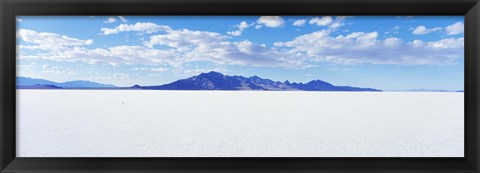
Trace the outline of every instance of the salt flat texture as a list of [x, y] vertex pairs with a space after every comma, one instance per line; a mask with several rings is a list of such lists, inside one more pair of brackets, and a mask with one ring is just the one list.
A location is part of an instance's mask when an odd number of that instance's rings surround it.
[[402, 92], [321, 92], [289, 91], [285, 92], [265, 91], [175, 91], [131, 90], [18, 90], [17, 139], [17, 157], [464, 157], [464, 93]]

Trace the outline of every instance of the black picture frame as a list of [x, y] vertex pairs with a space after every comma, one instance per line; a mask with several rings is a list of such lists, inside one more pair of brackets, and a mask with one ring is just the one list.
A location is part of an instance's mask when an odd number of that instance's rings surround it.
[[[466, 172], [470, 173], [479, 172], [480, 168], [479, 119], [479, 90], [480, 26], [480, 5], [479, 0], [201, 0], [44, 0], [0, 0], [0, 36], [1, 40], [0, 77], [0, 172], [138, 172], [291, 172], [437, 172]], [[15, 76], [16, 72], [16, 34], [15, 15], [461, 15], [465, 16], [465, 158], [459, 158], [279, 158], [20, 158], [15, 156], [16, 102]]]

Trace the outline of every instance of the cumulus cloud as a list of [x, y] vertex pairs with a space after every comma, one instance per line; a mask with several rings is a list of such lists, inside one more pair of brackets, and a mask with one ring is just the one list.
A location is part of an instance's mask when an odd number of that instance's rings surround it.
[[104, 22], [105, 23], [112, 23], [116, 22], [116, 18], [112, 17], [108, 17]]
[[463, 22], [459, 22], [455, 23], [446, 27], [445, 30], [446, 30], [448, 35], [454, 35], [464, 33], [464, 26]]
[[240, 36], [242, 34], [243, 30], [249, 27], [254, 25], [254, 23], [250, 24], [246, 23], [248, 22], [242, 21], [240, 24], [236, 25], [237, 29], [236, 31], [228, 31], [227, 34], [234, 36]]
[[26, 45], [20, 45], [19, 48], [22, 49], [46, 50], [59, 50], [74, 46], [80, 46], [89, 45], [93, 44], [93, 40], [89, 39], [88, 40], [84, 40], [54, 33], [42, 32], [38, 32], [33, 30], [25, 29], [19, 29], [17, 32], [17, 38], [19, 38], [27, 43]]
[[333, 21], [332, 17], [330, 16], [325, 16], [320, 18], [318, 17], [317, 17], [310, 19], [309, 24], [314, 24], [318, 26], [326, 26], [332, 23]]
[[285, 22], [283, 18], [279, 16], [261, 16], [258, 20], [257, 18], [257, 23], [258, 25], [262, 25], [268, 27], [274, 28], [283, 27], [285, 24]]
[[344, 25], [344, 20], [348, 17], [344, 16], [338, 16], [334, 18], [333, 18], [330, 16], [325, 16], [321, 17], [316, 17], [312, 18], [309, 20], [309, 24], [314, 25], [327, 27], [331, 29], [335, 29], [340, 27]]
[[[464, 46], [464, 39], [463, 37], [461, 38], [448, 38], [437, 41], [431, 42], [427, 42], [425, 47], [429, 48], [440, 49], [449, 49], [453, 48], [457, 49], [461, 48], [462, 50]], [[422, 43], [423, 41], [419, 42]]]
[[141, 46], [114, 46], [116, 47], [105, 48], [88, 49], [83, 47], [74, 47], [68, 50], [63, 51], [59, 52], [58, 51], [41, 54], [27, 55], [19, 55], [19, 58], [24, 59], [41, 59], [57, 61], [78, 62], [76, 61], [84, 62], [92, 64], [108, 64], [114, 66], [122, 64], [143, 64], [147, 65], [156, 64], [168, 64], [174, 66], [178, 65], [179, 62], [176, 62], [176, 52], [169, 50], [164, 50], [152, 49]]
[[[247, 40], [236, 42], [229, 41], [230, 37], [219, 33], [204, 31], [197, 31], [185, 29], [169, 30], [164, 34], [152, 35], [149, 40], [145, 42], [145, 46], [118, 46], [107, 48], [98, 48], [90, 49], [83, 46], [89, 41], [79, 40], [75, 40], [79, 43], [69, 43], [70, 47], [61, 51], [51, 51], [46, 53], [30, 54], [24, 54], [21, 50], [18, 57], [19, 59], [41, 59], [59, 61], [77, 62], [78, 61], [93, 64], [108, 64], [114, 66], [124, 64], [128, 65], [132, 64], [153, 65], [169, 65], [173, 67], [180, 67], [184, 64], [191, 62], [208, 62], [220, 65], [225, 64], [260, 67], [258, 66], [297, 68], [302, 66], [301, 58], [294, 55], [285, 54], [263, 44], [254, 43]], [[38, 42], [43, 39], [36, 38], [31, 42]], [[161, 45], [163, 49], [156, 49], [155, 45]], [[32, 37], [25, 37], [25, 40], [32, 41]], [[25, 30], [18, 35], [25, 36]], [[70, 38], [65, 35], [64, 38]]]
[[113, 23], [117, 21], [117, 18], [123, 22], [127, 22], [127, 20], [122, 16], [118, 16], [116, 17], [109, 17], [103, 22], [106, 23]]
[[115, 28], [101, 28], [102, 34], [105, 35], [117, 34], [123, 32], [132, 32], [130, 31], [143, 33], [150, 34], [161, 31], [167, 31], [172, 29], [168, 26], [164, 25], [158, 25], [154, 23], [151, 23], [139, 22], [131, 25], [129, 24], [122, 24], [118, 26]]
[[179, 49], [180, 51], [184, 51], [189, 50], [195, 46], [201, 44], [205, 42], [219, 42], [223, 41], [228, 37], [224, 35], [215, 32], [201, 31], [196, 31], [185, 29], [181, 29], [179, 30], [171, 30], [164, 34], [157, 35], [151, 36], [149, 41], [145, 43], [147, 46], [152, 47], [155, 45], [165, 45], [170, 47]]
[[354, 32], [347, 35], [342, 35], [334, 37], [330, 35], [330, 30], [323, 30], [299, 36], [290, 41], [284, 42], [275, 42], [276, 47], [285, 47], [290, 54], [302, 54], [316, 62], [328, 62], [342, 64], [392, 64], [411, 65], [432, 64], [441, 65], [453, 63], [457, 59], [463, 57], [463, 38], [448, 38], [436, 41], [429, 42], [425, 42], [418, 40], [411, 42], [405, 42], [398, 38], [392, 37], [384, 39], [378, 39], [378, 32]]
[[[273, 47], [247, 40], [239, 41], [232, 41], [230, 36], [214, 32], [183, 29], [173, 29], [167, 26], [160, 26], [161, 29], [149, 30], [135, 28], [135, 25], [122, 25], [127, 28], [117, 27], [119, 31], [157, 32], [161, 30], [165, 32], [149, 36], [145, 41], [144, 45], [134, 46], [116, 46], [108, 48], [87, 48], [86, 45], [93, 44], [92, 40], [83, 40], [53, 33], [41, 33], [30, 30], [18, 30], [18, 37], [29, 44], [21, 46], [44, 46], [53, 51], [30, 54], [19, 53], [19, 58], [28, 59], [44, 59], [57, 61], [84, 62], [94, 64], [109, 64], [115, 66], [124, 64], [151, 65], [169, 66], [179, 68], [191, 62], [208, 62], [219, 66], [226, 65], [234, 65], [258, 67], [307, 68], [325, 62], [340, 64], [390, 64], [411, 65], [432, 64], [441, 65], [453, 63], [457, 59], [463, 57], [463, 38], [447, 38], [435, 41], [427, 41], [417, 40], [406, 42], [399, 38], [391, 37], [380, 39], [378, 32], [354, 32], [344, 35], [333, 36], [333, 30], [329, 28], [298, 36], [291, 40], [282, 42], [276, 42]], [[147, 69], [151, 71], [160, 72], [166, 69]], [[238, 28], [246, 28], [240, 24]]]
[[344, 20], [348, 17], [346, 16], [337, 16], [330, 26], [329, 27], [333, 29], [335, 29], [340, 27], [344, 25]]
[[423, 35], [433, 32], [442, 30], [442, 28], [441, 27], [427, 28], [424, 26], [417, 26], [413, 31], [412, 33], [416, 35]]
[[167, 46], [175, 49], [184, 61], [192, 62], [193, 61], [205, 61], [223, 65], [223, 64], [238, 65], [281, 67], [289, 67], [294, 68], [302, 65], [301, 59], [294, 55], [285, 54], [263, 44], [257, 44], [247, 40], [238, 42], [227, 41], [229, 37], [214, 32], [200, 31], [195, 31], [184, 29], [179, 30], [173, 30], [169, 31], [165, 34], [151, 36], [149, 41], [145, 44], [150, 47], [154, 47], [156, 45]]
[[294, 26], [304, 26], [306, 22], [306, 19], [298, 19], [300, 20], [295, 20], [293, 23]]

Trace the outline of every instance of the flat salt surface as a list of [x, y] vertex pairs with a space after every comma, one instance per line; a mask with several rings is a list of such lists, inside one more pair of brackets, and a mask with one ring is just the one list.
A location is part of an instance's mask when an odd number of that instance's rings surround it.
[[464, 157], [464, 93], [422, 92], [327, 92], [285, 91], [182, 91], [126, 90], [17, 90], [17, 157]]

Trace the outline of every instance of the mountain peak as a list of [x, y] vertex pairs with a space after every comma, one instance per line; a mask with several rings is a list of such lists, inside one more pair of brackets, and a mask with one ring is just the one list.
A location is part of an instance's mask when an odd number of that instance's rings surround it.
[[213, 71], [211, 71], [207, 73], [201, 73], [203, 74], [216, 75], [222, 75], [223, 77], [223, 74], [219, 72]]
[[211, 71], [207, 73], [202, 73], [197, 76], [193, 76], [193, 78], [197, 77], [210, 78], [221, 78], [225, 76], [226, 75], [224, 75], [221, 73], [213, 71]]
[[320, 80], [316, 79], [318, 80], [313, 80], [307, 83], [308, 84], [323, 85], [332, 85], [333, 87], [333, 85], [327, 82]]
[[141, 88], [141, 86], [137, 84], [136, 84], [131, 87], [132, 88]]

